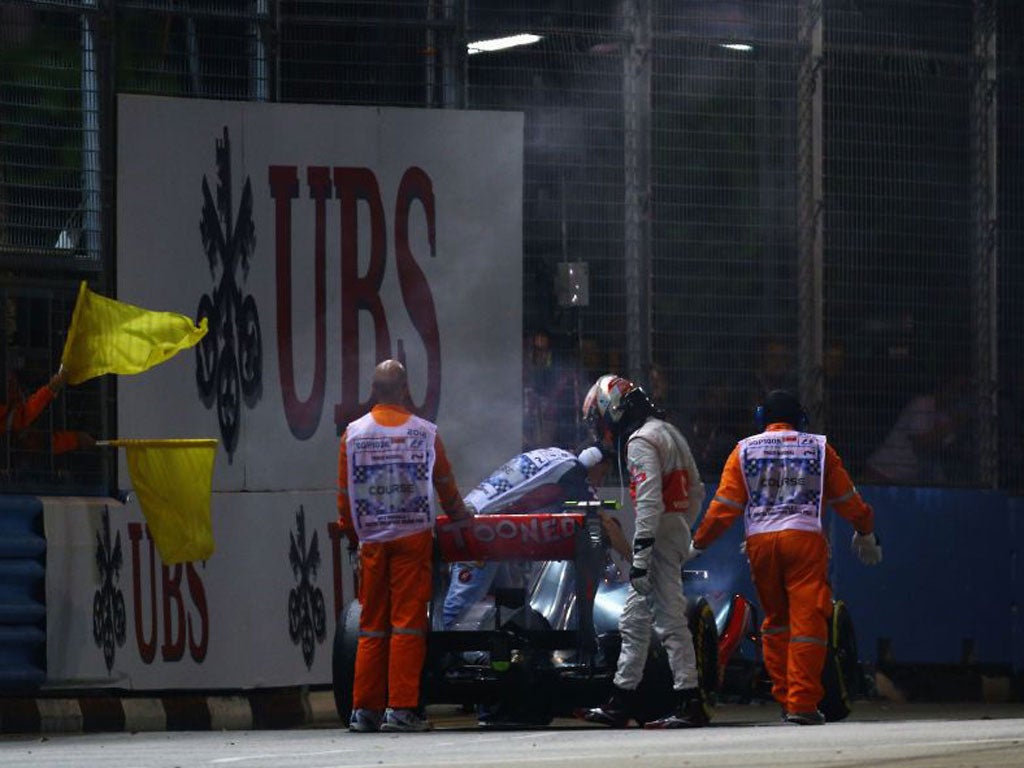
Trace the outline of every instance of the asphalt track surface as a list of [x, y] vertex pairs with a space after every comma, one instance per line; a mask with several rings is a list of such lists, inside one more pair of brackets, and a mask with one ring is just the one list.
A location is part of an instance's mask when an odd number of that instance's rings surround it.
[[1024, 704], [934, 704], [930, 705], [862, 703], [848, 720], [815, 728], [783, 725], [773, 705], [719, 706], [712, 727], [686, 731], [610, 730], [572, 720], [557, 720], [548, 728], [526, 731], [485, 731], [477, 728], [473, 719], [450, 707], [430, 708], [435, 731], [421, 734], [350, 734], [337, 723], [289, 731], [166, 732], [6, 737], [0, 740], [0, 765], [4, 768], [380, 768], [529, 768], [625, 766], [648, 768], [801, 768], [818, 765], [841, 768], [967, 768], [1024, 767]]

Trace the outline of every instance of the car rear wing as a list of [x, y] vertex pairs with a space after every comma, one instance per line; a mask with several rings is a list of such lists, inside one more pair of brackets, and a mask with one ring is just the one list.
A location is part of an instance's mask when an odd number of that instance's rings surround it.
[[572, 560], [576, 558], [579, 532], [585, 530], [592, 535], [600, 536], [600, 520], [597, 514], [598, 509], [615, 507], [616, 501], [573, 501], [564, 503], [565, 512], [555, 513], [492, 514], [478, 515], [466, 520], [455, 521], [444, 515], [438, 517], [436, 531], [441, 556], [444, 562], [529, 560], [533, 561]]
[[[583, 501], [567, 503], [564, 508], [572, 510], [558, 513], [485, 514], [457, 522], [446, 516], [439, 516], [436, 527], [436, 556], [441, 563], [473, 561], [571, 561], [574, 567], [578, 630], [533, 632], [528, 624], [522, 631], [497, 630], [492, 632], [441, 631], [435, 626], [431, 639], [434, 649], [457, 650], [485, 647], [491, 649], [492, 659], [499, 658], [526, 639], [536, 648], [574, 648], [588, 658], [597, 650], [593, 624], [593, 603], [605, 558], [600, 509], [614, 507], [618, 502]], [[435, 584], [434, 596], [443, 600], [443, 592]], [[436, 617], [440, 615], [440, 605], [434, 604], [432, 614]], [[517, 603], [525, 606], [527, 597], [524, 591]], [[435, 580], [441, 576], [435, 567]]]
[[481, 515], [463, 521], [454, 521], [446, 516], [439, 516], [436, 529], [441, 556], [445, 562], [531, 560], [529, 561], [570, 560], [575, 558], [577, 532], [585, 526], [585, 515], [577, 513]]

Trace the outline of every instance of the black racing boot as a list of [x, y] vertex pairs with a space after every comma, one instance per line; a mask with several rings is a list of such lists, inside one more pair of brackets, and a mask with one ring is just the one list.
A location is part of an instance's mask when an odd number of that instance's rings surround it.
[[677, 691], [677, 705], [675, 710], [667, 716], [646, 723], [644, 727], [650, 729], [696, 728], [707, 726], [710, 722], [710, 709], [698, 687]]
[[633, 715], [633, 710], [635, 709], [636, 691], [623, 689], [615, 686], [612, 693], [606, 703], [600, 707], [582, 710], [580, 715], [585, 721], [602, 724], [614, 728], [625, 728]]

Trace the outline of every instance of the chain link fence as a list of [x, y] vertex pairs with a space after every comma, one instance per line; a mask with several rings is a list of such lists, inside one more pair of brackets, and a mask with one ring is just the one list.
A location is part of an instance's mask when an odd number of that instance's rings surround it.
[[[30, 278], [53, 293], [51, 312], [82, 277], [112, 285], [116, 93], [132, 92], [194, 98], [520, 111], [526, 115], [523, 216], [525, 432], [528, 442], [574, 444], [585, 438], [576, 405], [596, 374], [619, 371], [643, 382], [690, 438], [704, 473], [713, 480], [736, 439], [752, 431], [751, 409], [775, 386], [799, 389], [815, 430], [827, 432], [859, 482], [1021, 489], [1024, 484], [1022, 310], [1024, 207], [1022, 86], [1024, 23], [1010, 0], [364, 0], [9, 0], [0, 10], [0, 259], [12, 307]], [[98, 387], [64, 411], [103, 431], [110, 399]], [[5, 372], [18, 367], [13, 320], [21, 310], [7, 311]], [[524, 34], [532, 43], [483, 52], [481, 41]], [[534, 398], [548, 394], [560, 403], [552, 424], [544, 424]], [[564, 287], [584, 275], [585, 301], [571, 301]], [[49, 344], [49, 368], [59, 359], [59, 344]]]

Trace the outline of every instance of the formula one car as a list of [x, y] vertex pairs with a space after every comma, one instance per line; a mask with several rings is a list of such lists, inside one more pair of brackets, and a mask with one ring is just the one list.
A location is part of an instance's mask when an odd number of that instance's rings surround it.
[[[597, 509], [608, 502], [576, 502], [560, 514], [481, 515], [462, 525], [443, 517], [438, 520], [433, 598], [430, 605], [430, 628], [421, 694], [422, 704], [453, 703], [495, 714], [494, 724], [541, 726], [603, 701], [610, 690], [621, 642], [618, 621], [629, 584], [610, 563]], [[711, 702], [734, 666], [745, 667], [748, 682], [763, 677], [758, 659], [740, 663], [738, 650], [745, 640], [757, 648], [756, 607], [738, 594], [716, 614], [709, 599], [699, 591], [705, 572], [686, 570], [684, 575], [701, 689]], [[486, 602], [456, 629], [443, 630], [440, 617], [448, 582], [449, 562], [486, 561], [536, 561], [538, 568], [522, 590], [495, 590], [494, 600]], [[849, 615], [838, 603], [832, 624], [843, 654], [835, 653], [825, 677], [827, 693], [822, 709], [828, 719], [843, 719], [849, 712], [844, 673], [855, 675], [856, 651]], [[353, 600], [338, 620], [333, 651], [333, 690], [338, 713], [346, 723], [350, 710], [360, 606]], [[672, 679], [665, 651], [653, 636], [639, 698], [645, 707], [637, 719], [642, 722], [661, 716], [673, 706]]]

